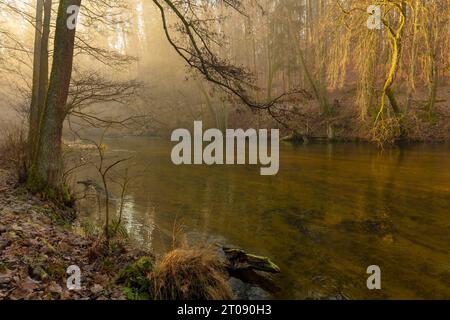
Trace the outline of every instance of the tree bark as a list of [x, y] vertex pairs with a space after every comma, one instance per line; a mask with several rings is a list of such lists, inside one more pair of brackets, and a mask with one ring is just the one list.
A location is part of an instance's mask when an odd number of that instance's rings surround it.
[[44, 20], [41, 19], [39, 35], [37, 33], [34, 39], [39, 41], [39, 45], [35, 43], [35, 50], [39, 50], [35, 54], [35, 59], [38, 59], [33, 66], [33, 73], [37, 75], [33, 77], [32, 100], [30, 110], [30, 117], [28, 143], [28, 157], [29, 163], [33, 163], [35, 159], [38, 146], [38, 140], [43, 111], [44, 109], [48, 83], [48, 70], [49, 66], [48, 59], [48, 52], [52, 4], [52, 0], [45, 0], [39, 2], [43, 3]]
[[40, 63], [40, 68], [39, 87], [40, 91], [38, 104], [39, 118], [39, 123], [40, 123], [45, 105], [46, 94], [48, 87], [49, 53], [49, 42], [50, 28], [52, 8], [52, 0], [45, 0], [44, 7], [44, 20], [43, 25], [41, 42]]
[[38, 111], [39, 95], [42, 94], [40, 87], [40, 83], [41, 69], [40, 65], [41, 61], [42, 28], [43, 22], [43, 14], [44, 0], [37, 0], [36, 3], [35, 35], [34, 44], [33, 71], [32, 90], [29, 114], [28, 148], [28, 159], [29, 163], [32, 163], [34, 157], [34, 153], [36, 142], [38, 136], [39, 118], [39, 109]]
[[80, 6], [82, 0], [61, 0], [59, 3], [56, 25], [53, 60], [51, 75], [45, 105], [42, 116], [36, 157], [31, 168], [28, 181], [30, 189], [35, 192], [46, 192], [50, 196], [57, 196], [62, 190], [63, 183], [62, 178], [62, 157], [61, 144], [63, 124], [66, 114], [65, 109], [67, 101], [72, 71], [75, 33], [75, 29], [71, 31], [67, 26], [67, 20], [69, 16], [67, 12], [68, 7], [72, 5]]

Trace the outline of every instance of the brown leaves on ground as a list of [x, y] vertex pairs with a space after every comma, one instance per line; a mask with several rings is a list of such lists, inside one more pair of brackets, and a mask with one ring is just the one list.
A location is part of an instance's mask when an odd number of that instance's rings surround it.
[[[127, 263], [135, 259], [135, 254], [128, 250], [122, 250], [120, 256], [110, 257], [114, 264], [105, 263], [105, 257], [94, 260], [88, 256], [95, 241], [72, 232], [56, 224], [54, 220], [42, 208], [52, 206], [30, 195], [26, 191], [16, 188], [15, 182], [9, 172], [0, 169], [0, 299], [125, 299], [121, 289], [113, 283], [114, 275]], [[70, 265], [78, 265], [81, 270], [81, 290], [74, 291], [68, 290], [66, 282], [69, 275], [65, 272]]]

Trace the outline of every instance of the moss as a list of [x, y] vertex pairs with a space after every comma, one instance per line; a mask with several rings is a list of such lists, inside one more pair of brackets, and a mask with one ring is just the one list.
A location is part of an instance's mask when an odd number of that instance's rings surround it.
[[29, 170], [27, 177], [26, 183], [26, 187], [31, 191], [29, 192], [35, 193], [39, 192], [45, 189], [45, 182], [43, 178], [39, 175], [34, 165]]
[[101, 229], [98, 225], [94, 223], [89, 220], [85, 220], [81, 222], [81, 227], [84, 235], [85, 235], [88, 237], [93, 237], [97, 236], [101, 233]]
[[251, 254], [247, 254], [248, 257], [250, 261], [254, 261], [260, 263], [262, 263], [264, 269], [265, 269], [269, 272], [278, 273], [280, 272], [280, 268], [267, 257], [264, 257]]
[[44, 267], [40, 265], [39, 265], [30, 270], [33, 277], [41, 281], [46, 281], [49, 277], [49, 276]]
[[48, 185], [43, 177], [39, 174], [34, 166], [30, 168], [27, 176], [26, 185], [27, 189], [32, 193], [43, 193], [47, 199], [58, 202], [62, 202], [63, 205], [69, 207], [73, 207], [75, 203], [75, 199], [69, 187], [63, 184], [57, 187], [53, 187]]
[[150, 293], [150, 287], [151, 283], [147, 275], [153, 270], [154, 266], [153, 261], [150, 257], [145, 256], [140, 258], [136, 261], [127, 266], [120, 271], [116, 279], [116, 283], [123, 285], [123, 289], [128, 299], [133, 300], [147, 300], [151, 298]]
[[65, 223], [59, 214], [56, 213], [53, 209], [49, 208], [43, 208], [45, 214], [50, 217], [52, 221], [56, 224], [61, 226], [65, 224]]
[[72, 230], [72, 223], [75, 218], [75, 211], [72, 209], [68, 209], [60, 210], [52, 208], [47, 208], [39, 207], [37, 210], [48, 216], [52, 221], [55, 224], [61, 227], [66, 230]]
[[235, 248], [228, 248], [222, 247], [223, 250], [230, 262], [239, 268], [244, 268], [242, 267], [273, 273], [280, 273], [280, 268], [267, 257], [250, 254], [241, 249]]
[[69, 207], [73, 207], [75, 202], [75, 200], [71, 192], [70, 188], [64, 185], [63, 185], [61, 189], [61, 194], [62, 200], [64, 204], [65, 205]]
[[41, 238], [42, 243], [51, 251], [54, 252], [56, 252], [56, 250], [54, 246], [44, 238]]
[[115, 265], [113, 260], [107, 257], [102, 262], [102, 267], [105, 272], [109, 272], [113, 270], [114, 266]]
[[123, 287], [123, 291], [128, 300], [151, 300], [151, 296], [150, 296], [149, 292], [144, 291], [140, 291], [139, 289], [128, 287]]
[[24, 263], [28, 266], [28, 272], [30, 276], [34, 279], [41, 281], [46, 281], [49, 277], [49, 275], [46, 269], [46, 265], [47, 259], [43, 256], [33, 257], [27, 256], [23, 256], [21, 260]]

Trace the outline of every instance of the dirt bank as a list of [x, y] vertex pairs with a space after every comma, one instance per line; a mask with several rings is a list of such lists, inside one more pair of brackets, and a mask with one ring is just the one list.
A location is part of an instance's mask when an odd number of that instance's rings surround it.
[[[128, 263], [135, 260], [141, 253], [126, 247], [122, 247], [115, 256], [101, 259], [93, 257], [92, 249], [95, 239], [86, 238], [71, 231], [70, 226], [66, 224], [59, 218], [63, 212], [57, 210], [53, 204], [43, 201], [31, 195], [23, 189], [17, 186], [15, 178], [8, 170], [0, 169], [0, 300], [5, 299], [125, 299], [122, 288], [114, 283], [114, 279], [118, 272]], [[81, 270], [81, 290], [73, 291], [68, 290], [66, 282], [69, 276], [66, 272], [70, 265], [78, 265]]]

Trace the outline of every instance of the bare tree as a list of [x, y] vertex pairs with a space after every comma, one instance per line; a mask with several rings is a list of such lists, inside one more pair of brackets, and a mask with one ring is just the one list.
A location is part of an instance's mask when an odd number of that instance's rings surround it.
[[56, 197], [61, 191], [62, 165], [61, 146], [62, 130], [66, 112], [66, 105], [69, 92], [69, 88], [72, 72], [75, 33], [75, 29], [72, 30], [67, 27], [68, 9], [71, 5], [80, 6], [82, 0], [60, 0], [56, 23], [52, 69], [50, 77], [49, 86], [46, 97], [46, 101], [40, 126], [36, 156], [30, 169], [28, 180], [28, 185], [32, 191], [47, 191], [51, 197]]
[[48, 83], [48, 52], [52, 6], [52, 0], [37, 0], [36, 11], [35, 36], [34, 47], [33, 76], [31, 99], [29, 114], [28, 147], [28, 164], [32, 163], [33, 160], [36, 155], [37, 139], [39, 136], [40, 123], [44, 107]]

